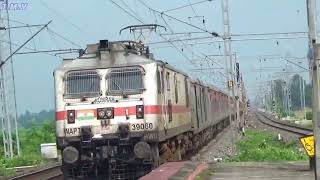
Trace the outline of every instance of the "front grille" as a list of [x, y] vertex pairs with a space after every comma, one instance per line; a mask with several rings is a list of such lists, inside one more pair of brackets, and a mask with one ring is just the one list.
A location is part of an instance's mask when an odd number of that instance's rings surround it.
[[112, 94], [133, 93], [137, 93], [141, 92], [144, 88], [143, 81], [143, 71], [141, 68], [137, 67], [126, 67], [128, 68], [123, 68], [115, 69], [111, 70], [108, 75], [108, 93]]
[[75, 72], [70, 72], [66, 75], [65, 80], [65, 96], [67, 96], [67, 98], [73, 98], [90, 97], [94, 97], [99, 95], [100, 93], [100, 75], [95, 71], [73, 71]]

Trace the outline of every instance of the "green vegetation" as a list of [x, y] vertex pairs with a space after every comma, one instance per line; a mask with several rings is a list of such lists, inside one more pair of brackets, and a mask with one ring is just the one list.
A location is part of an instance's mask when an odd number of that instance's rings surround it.
[[27, 110], [24, 114], [20, 115], [18, 119], [19, 121], [20, 126], [26, 128], [30, 128], [34, 125], [32, 124], [41, 124], [45, 122], [43, 121], [50, 119], [54, 119], [55, 117], [55, 111], [53, 110], [45, 111], [47, 110], [43, 110], [38, 113], [32, 113], [28, 111]]
[[288, 161], [307, 160], [308, 158], [304, 151], [299, 153], [296, 142], [291, 142], [287, 143], [277, 140], [277, 137], [267, 132], [248, 130], [244, 139], [239, 142], [238, 147], [239, 151], [238, 155], [229, 160], [234, 161]]
[[195, 180], [205, 180], [210, 179], [210, 178], [214, 173], [214, 168], [211, 166], [208, 167], [208, 168], [204, 170], [199, 174], [196, 176]]
[[7, 170], [6, 168], [21, 166], [36, 165], [41, 164], [46, 162], [41, 156], [40, 149], [40, 143], [50, 143], [55, 142], [55, 134], [54, 121], [46, 121], [40, 125], [33, 123], [29, 129], [23, 128], [19, 130], [20, 136], [21, 146], [21, 150], [22, 157], [14, 157], [13, 159], [5, 158], [4, 155], [4, 151], [2, 145], [3, 144], [1, 135], [0, 140], [1, 144], [0, 149], [0, 176], [2, 175], [6, 176], [11, 175], [14, 173], [12, 170]]
[[[291, 112], [298, 110], [301, 110], [301, 94], [300, 89], [301, 77], [299, 74], [295, 74], [290, 80], [286, 82], [281, 79], [277, 79], [273, 81], [273, 100], [270, 95], [266, 100], [269, 105], [268, 110], [272, 111], [277, 114], [281, 117], [286, 117], [288, 114], [284, 112], [286, 111], [285, 103], [284, 103], [287, 97], [288, 98], [284, 92], [286, 88], [290, 89], [291, 95]], [[312, 85], [307, 83], [304, 79], [302, 83], [303, 83], [305, 87], [305, 103], [306, 107], [311, 107], [312, 105]]]
[[306, 119], [308, 120], [312, 120], [312, 115], [313, 117], [312, 111], [308, 111], [306, 114]]

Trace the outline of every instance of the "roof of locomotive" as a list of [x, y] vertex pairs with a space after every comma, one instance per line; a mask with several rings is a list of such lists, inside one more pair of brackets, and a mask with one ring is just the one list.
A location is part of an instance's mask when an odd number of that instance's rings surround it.
[[154, 59], [148, 48], [136, 42], [132, 41], [121, 41], [109, 42], [106, 40], [101, 40], [100, 43], [92, 44], [87, 45], [86, 51], [76, 58], [70, 59], [64, 59], [64, 63], [56, 70], [69, 71], [82, 69], [100, 69], [118, 67], [140, 65], [154, 63], [156, 63], [169, 69], [189, 77], [190, 81], [194, 84], [201, 85], [220, 92], [224, 92], [218, 88], [210, 84], [206, 84], [198, 79], [192, 79], [190, 75], [182, 71], [177, 69], [166, 62], [159, 60]]

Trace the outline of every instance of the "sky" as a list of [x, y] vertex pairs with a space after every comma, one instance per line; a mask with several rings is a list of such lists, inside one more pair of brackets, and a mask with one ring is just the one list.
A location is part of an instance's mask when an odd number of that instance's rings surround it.
[[[190, 40], [174, 43], [175, 47], [168, 43], [154, 43], [173, 38], [186, 39], [196, 37], [209, 37], [208, 33], [187, 34], [174, 36], [166, 35], [159, 36], [159, 34], [185, 32], [199, 32], [200, 30], [174, 20], [177, 18], [206, 30], [223, 34], [223, 22], [221, 0], [214, 0], [193, 5], [178, 10], [170, 11], [165, 13], [175, 18], [162, 16], [146, 7], [138, 0], [114, 0], [115, 4], [108, 0], [67, 0], [10, 0], [19, 3], [24, 2], [29, 4], [24, 10], [10, 10], [11, 26], [17, 26], [25, 24], [44, 24], [51, 20], [50, 28], [44, 30], [24, 47], [39, 50], [44, 50], [78, 48], [85, 48], [86, 44], [95, 43], [102, 39], [115, 40], [133, 40], [133, 35], [126, 31], [120, 35], [119, 30], [127, 26], [141, 23], [118, 7], [115, 3], [119, 5], [144, 23], [156, 23], [167, 27], [167, 32], [161, 29], [149, 38], [150, 46], [156, 58], [174, 65], [188, 73], [194, 78], [198, 78], [213, 84], [223, 89], [226, 81], [220, 72], [224, 73], [225, 59], [223, 58], [224, 48], [221, 38], [213, 37], [195, 41]], [[279, 73], [284, 67], [298, 72], [302, 70], [287, 63], [282, 57], [291, 57], [305, 58], [308, 50], [308, 39], [306, 34], [292, 35], [284, 35], [280, 37], [300, 37], [295, 39], [247, 40], [254, 38], [271, 38], [276, 36], [249, 36], [248, 34], [263, 33], [307, 32], [306, 0], [229, 0], [231, 35], [247, 34], [244, 36], [235, 36], [234, 39], [248, 39], [244, 41], [232, 41], [232, 51], [236, 53], [236, 58], [239, 63], [249, 96], [253, 98], [259, 93], [260, 85], [268, 80], [291, 75]], [[40, 54], [17, 55], [13, 57], [18, 110], [19, 115], [27, 110], [31, 112], [38, 112], [42, 110], [54, 109], [53, 71], [63, 62], [60, 57], [39, 53]], [[142, 0], [149, 7], [160, 12], [191, 3], [195, 3], [202, 0]], [[12, 42], [20, 45], [41, 27], [32, 28], [24, 28], [12, 29]], [[216, 55], [209, 58], [213, 70], [200, 73], [194, 69], [210, 66], [204, 59], [205, 55]], [[307, 67], [307, 59], [300, 59], [301, 65]], [[304, 78], [308, 80], [308, 73], [303, 73]], [[201, 44], [194, 44], [194, 42], [204, 42]], [[30, 51], [23, 49], [19, 52]], [[58, 55], [67, 57], [71, 55]], [[296, 59], [291, 60], [299, 63]], [[13, 46], [14, 50], [18, 46]]]

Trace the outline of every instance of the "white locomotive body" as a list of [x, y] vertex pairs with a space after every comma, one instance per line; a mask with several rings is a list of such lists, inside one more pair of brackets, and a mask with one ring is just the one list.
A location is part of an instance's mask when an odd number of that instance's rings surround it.
[[[129, 41], [110, 42], [102, 39], [98, 44], [88, 45], [86, 53], [76, 59], [66, 59], [61, 67], [55, 71], [56, 123], [56, 129], [57, 143], [62, 152], [63, 160], [62, 169], [66, 177], [78, 177], [88, 176], [112, 178], [116, 176], [139, 177], [164, 161], [179, 160], [188, 153], [196, 150], [213, 138], [218, 132], [229, 124], [227, 100], [227, 95], [214, 87], [205, 85], [199, 81], [192, 80], [188, 75], [181, 72], [161, 61], [154, 60], [147, 47], [135, 42]], [[122, 175], [117, 174], [116, 168], [126, 166], [126, 173], [121, 171]], [[130, 168], [134, 169], [129, 174]]]

